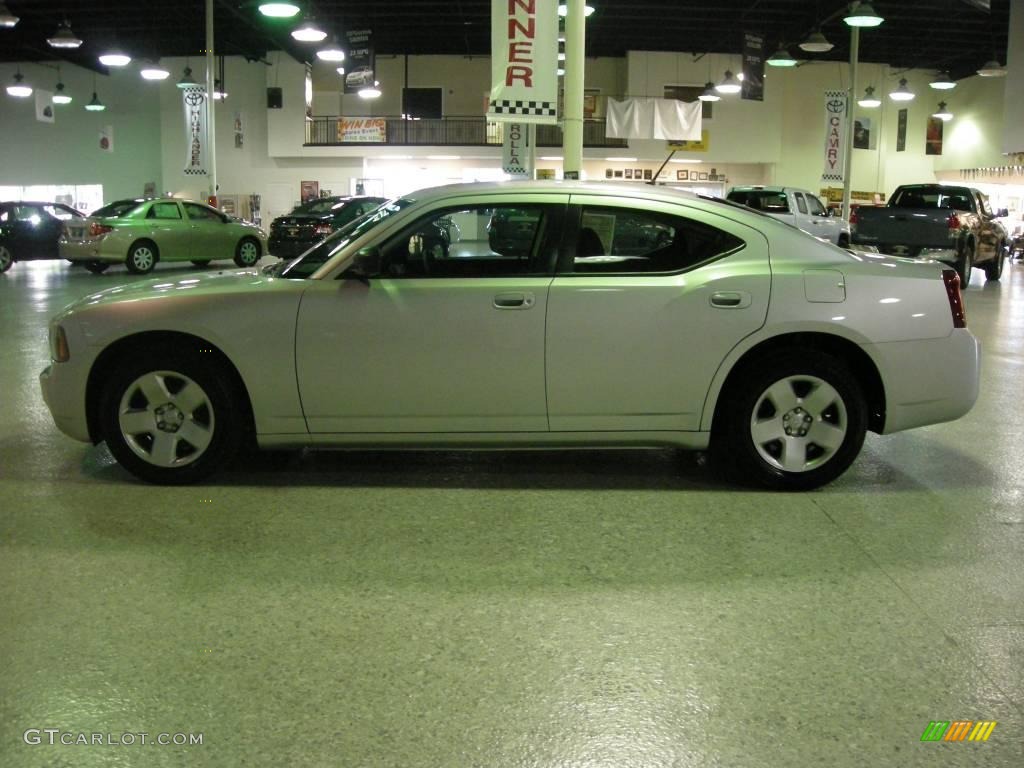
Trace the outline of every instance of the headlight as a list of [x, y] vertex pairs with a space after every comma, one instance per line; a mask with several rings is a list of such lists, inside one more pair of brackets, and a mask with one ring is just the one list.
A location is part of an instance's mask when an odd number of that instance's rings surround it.
[[62, 326], [58, 325], [51, 325], [49, 329], [49, 344], [51, 357], [54, 362], [65, 362], [69, 360], [70, 354], [67, 340], [65, 332]]

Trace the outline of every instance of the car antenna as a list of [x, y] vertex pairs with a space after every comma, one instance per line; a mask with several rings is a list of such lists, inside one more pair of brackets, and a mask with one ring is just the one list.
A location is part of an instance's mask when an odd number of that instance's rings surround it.
[[649, 181], [647, 183], [653, 186], [656, 182], [665, 166], [670, 162], [677, 150], [673, 149], [670, 153], [668, 157], [662, 164], [654, 174], [652, 179]]

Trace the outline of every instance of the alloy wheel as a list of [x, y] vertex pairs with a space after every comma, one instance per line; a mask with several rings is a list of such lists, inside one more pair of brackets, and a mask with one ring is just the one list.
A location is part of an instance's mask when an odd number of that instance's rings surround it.
[[244, 266], [253, 266], [259, 259], [259, 247], [252, 240], [246, 240], [239, 245], [238, 252], [239, 259]]
[[5, 272], [13, 265], [13, 255], [8, 246], [0, 245], [0, 272]]
[[140, 272], [148, 272], [154, 267], [155, 261], [155, 255], [149, 247], [144, 245], [134, 247], [130, 257], [133, 267]]
[[189, 464], [201, 457], [213, 438], [215, 423], [214, 412], [209, 396], [198, 383], [183, 374], [171, 371], [150, 371], [136, 378], [123, 392], [118, 411], [118, 424], [122, 437], [133, 452], [147, 463], [162, 468], [174, 468]]

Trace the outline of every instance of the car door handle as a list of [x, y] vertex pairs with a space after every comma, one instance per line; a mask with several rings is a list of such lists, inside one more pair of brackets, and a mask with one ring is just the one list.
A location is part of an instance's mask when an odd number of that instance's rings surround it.
[[512, 310], [522, 310], [531, 308], [535, 302], [535, 296], [531, 293], [516, 293], [515, 292], [496, 294], [493, 299], [493, 305], [495, 309]]
[[711, 305], [718, 308], [731, 309], [736, 309], [748, 307], [751, 303], [751, 295], [746, 292], [738, 291], [730, 292], [715, 292], [710, 297], [710, 301]]

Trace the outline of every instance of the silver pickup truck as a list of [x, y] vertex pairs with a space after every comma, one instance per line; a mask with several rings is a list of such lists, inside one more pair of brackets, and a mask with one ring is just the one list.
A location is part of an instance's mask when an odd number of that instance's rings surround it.
[[851, 238], [854, 246], [873, 246], [881, 252], [893, 255], [936, 259], [952, 265], [959, 274], [962, 286], [968, 286], [973, 266], [983, 267], [987, 280], [997, 280], [1001, 277], [1008, 240], [1006, 229], [995, 219], [1007, 215], [1005, 210], [993, 212], [985, 195], [974, 188], [936, 184], [917, 184], [898, 187], [885, 207], [860, 207], [851, 216]]

